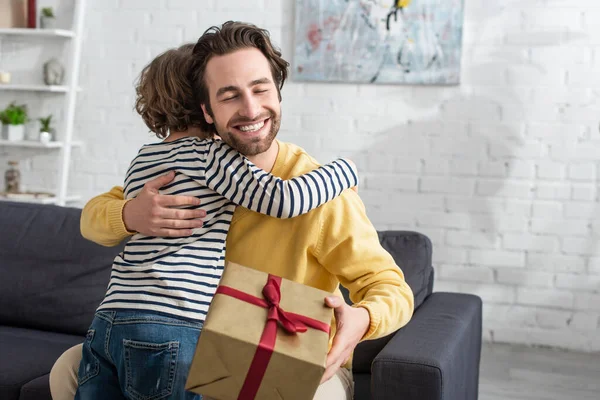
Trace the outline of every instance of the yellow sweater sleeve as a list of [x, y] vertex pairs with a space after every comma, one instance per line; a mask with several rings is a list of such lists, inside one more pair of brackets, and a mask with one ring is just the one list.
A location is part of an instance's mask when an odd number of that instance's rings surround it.
[[110, 247], [118, 245], [124, 239], [134, 233], [127, 230], [123, 221], [122, 212], [124, 207], [128, 200], [124, 200], [123, 187], [115, 186], [108, 192], [104, 193], [89, 200], [82, 211], [80, 223], [80, 228], [82, 236], [89, 240], [104, 246]]
[[356, 192], [347, 190], [323, 209], [320, 222], [320, 232], [315, 253], [321, 264], [331, 273], [337, 276], [341, 284], [348, 289], [354, 307], [364, 307], [370, 314], [370, 327], [363, 339], [374, 339], [388, 335], [406, 324], [412, 316], [414, 309], [414, 299], [412, 291], [406, 282], [402, 270], [395, 263], [392, 257], [381, 245], [375, 229], [367, 217], [364, 205]]

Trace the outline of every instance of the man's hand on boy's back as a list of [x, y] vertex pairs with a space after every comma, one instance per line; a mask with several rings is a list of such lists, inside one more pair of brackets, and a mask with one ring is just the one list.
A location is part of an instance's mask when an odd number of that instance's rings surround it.
[[206, 217], [206, 211], [198, 209], [177, 209], [183, 206], [197, 206], [201, 204], [200, 200], [192, 196], [172, 195], [164, 195], [159, 193], [159, 189], [174, 179], [176, 173], [172, 171], [164, 175], [147, 182], [136, 198], [126, 203], [123, 209], [123, 220], [128, 231], [140, 233], [147, 236], [170, 237], [182, 237], [191, 235], [194, 228], [202, 227], [203, 222], [201, 218]]

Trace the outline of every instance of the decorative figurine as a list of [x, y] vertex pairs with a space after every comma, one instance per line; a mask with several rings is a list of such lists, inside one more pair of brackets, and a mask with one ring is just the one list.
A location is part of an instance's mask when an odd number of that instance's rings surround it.
[[60, 62], [54, 58], [53, 58], [44, 64], [44, 82], [48, 85], [60, 85], [63, 83], [64, 75], [64, 68]]
[[9, 169], [5, 173], [5, 193], [20, 193], [20, 180], [21, 176], [20, 172], [18, 168], [18, 161], [8, 161]]

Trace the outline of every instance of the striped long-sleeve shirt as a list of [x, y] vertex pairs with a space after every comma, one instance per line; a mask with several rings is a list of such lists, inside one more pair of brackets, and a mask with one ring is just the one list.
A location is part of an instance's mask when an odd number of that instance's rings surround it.
[[152, 237], [135, 234], [114, 261], [110, 281], [105, 298], [98, 309], [131, 309], [146, 310], [194, 320], [203, 321], [222, 274], [224, 266], [226, 237], [236, 205], [278, 218], [289, 218], [303, 214], [338, 196], [344, 190], [359, 184], [355, 166], [341, 158], [303, 175], [289, 180], [283, 180], [263, 171], [222, 141], [187, 137], [175, 141], [144, 145], [134, 159], [126, 175], [124, 190], [126, 198], [135, 198], [145, 183], [171, 170], [176, 172], [175, 180], [161, 189], [162, 194], [183, 194], [201, 199], [201, 206], [207, 213], [203, 226], [194, 230], [192, 236], [181, 238]]

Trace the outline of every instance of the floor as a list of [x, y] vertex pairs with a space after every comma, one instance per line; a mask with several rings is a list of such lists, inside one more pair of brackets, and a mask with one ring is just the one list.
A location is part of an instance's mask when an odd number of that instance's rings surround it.
[[488, 344], [483, 346], [480, 374], [480, 400], [600, 400], [600, 354], [582, 354], [510, 345]]

